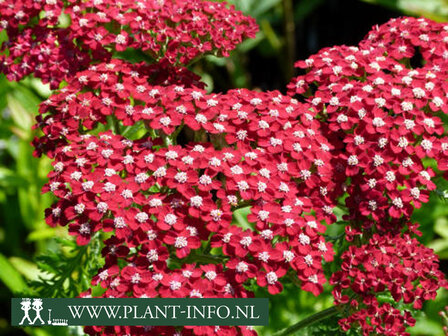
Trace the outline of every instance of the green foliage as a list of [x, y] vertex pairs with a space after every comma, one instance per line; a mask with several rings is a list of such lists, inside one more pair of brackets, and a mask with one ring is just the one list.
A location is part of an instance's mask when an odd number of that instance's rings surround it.
[[253, 230], [253, 224], [249, 223], [247, 219], [247, 215], [251, 213], [250, 212], [251, 207], [247, 206], [236, 210], [233, 213], [233, 217], [232, 224], [237, 225], [244, 229], [248, 229]]
[[393, 9], [406, 15], [421, 16], [429, 18], [436, 21], [447, 21], [448, 17], [448, 3], [444, 0], [363, 0], [363, 1], [384, 6]]
[[60, 251], [48, 251], [47, 253], [36, 258], [38, 268], [39, 268], [45, 276], [39, 276], [37, 281], [32, 281], [30, 285], [40, 297], [52, 297], [61, 298], [65, 297], [70, 298], [77, 297], [81, 292], [86, 290], [91, 287], [90, 282], [93, 277], [101, 266], [101, 240], [98, 235], [94, 235], [88, 245], [78, 246], [73, 240], [63, 239], [56, 239], [60, 247]]
[[6, 257], [2, 254], [0, 254], [0, 269], [2, 270], [0, 273], [0, 278], [5, 285], [15, 294], [21, 294], [26, 292], [27, 286], [23, 278]]
[[295, 335], [314, 336], [356, 336], [355, 332], [351, 331], [347, 333], [341, 331], [338, 325], [338, 320], [340, 316], [336, 315], [320, 321], [319, 324], [312, 325], [306, 329], [302, 333], [298, 333]]

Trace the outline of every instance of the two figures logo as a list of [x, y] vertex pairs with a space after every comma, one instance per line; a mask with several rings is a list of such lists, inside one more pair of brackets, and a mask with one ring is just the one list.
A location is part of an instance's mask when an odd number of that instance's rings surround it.
[[[40, 324], [45, 324], [41, 316], [41, 311], [43, 310], [42, 299], [34, 299], [31, 303], [31, 299], [27, 298], [23, 298], [21, 302], [21, 308], [24, 312], [24, 316], [19, 324], [22, 325], [27, 320], [29, 325], [34, 325], [39, 319]], [[35, 317], [32, 321], [29, 314], [31, 309], [35, 311]]]
[[[27, 325], [35, 325], [38, 321], [40, 325], [44, 325], [45, 323], [41, 316], [41, 312], [44, 308], [43, 307], [43, 303], [42, 299], [33, 299], [32, 301], [28, 298], [23, 298], [20, 303], [21, 305], [21, 309], [25, 313], [19, 325], [23, 325], [24, 323]], [[49, 314], [48, 315], [48, 324], [59, 325], [68, 325], [67, 320], [61, 319], [51, 319], [51, 309], [48, 309]], [[34, 320], [31, 319], [30, 314], [31, 309], [35, 312]]]

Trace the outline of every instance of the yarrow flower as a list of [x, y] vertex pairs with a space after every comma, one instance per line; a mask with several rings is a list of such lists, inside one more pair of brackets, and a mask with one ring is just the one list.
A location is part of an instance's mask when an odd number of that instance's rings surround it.
[[[413, 209], [428, 201], [430, 192], [437, 187], [432, 181], [436, 173], [424, 161], [434, 159], [441, 174], [447, 170], [446, 152], [448, 141], [440, 115], [447, 112], [445, 90], [448, 27], [425, 19], [399, 18], [373, 29], [358, 47], [340, 47], [326, 48], [304, 61], [297, 62], [296, 66], [306, 69], [306, 73], [294, 79], [288, 86], [291, 96], [308, 93], [307, 101], [321, 112], [320, 116], [328, 125], [326, 135], [334, 145], [335, 169], [341, 173], [339, 182], [344, 184], [348, 197], [344, 200], [349, 213], [345, 218], [350, 222], [346, 229], [346, 239], [350, 241], [375, 234], [360, 247], [352, 246], [342, 256], [341, 270], [333, 274], [330, 281], [335, 286], [333, 293], [337, 304], [351, 305], [352, 313], [340, 320], [341, 329], [361, 328], [363, 335], [408, 335], [405, 327], [414, 325], [415, 321], [410, 312], [399, 308], [401, 303], [420, 310], [424, 301], [435, 297], [437, 289], [447, 285], [443, 275], [438, 269], [437, 256], [412, 238], [410, 234], [421, 234], [410, 221]], [[383, 296], [390, 296], [390, 301], [380, 301]]]
[[[196, 0], [192, 1], [180, 0], [159, 1], [153, 0], [120, 3], [104, 1], [83, 1], [75, 0], [67, 2], [56, 0], [42, 3], [30, 1], [1, 1], [0, 6], [0, 31], [6, 31], [9, 40], [0, 46], [0, 71], [6, 74], [9, 80], [16, 81], [30, 74], [42, 79], [43, 83], [50, 83], [52, 89], [56, 89], [62, 81], [70, 78], [73, 73], [86, 69], [90, 64], [114, 58], [113, 51], [121, 52], [129, 48], [142, 50], [162, 68], [171, 65], [184, 66], [203, 54], [213, 54], [219, 56], [225, 56], [246, 38], [253, 38], [258, 29], [255, 21], [223, 3]], [[71, 21], [70, 25], [63, 24], [65, 18]]]
[[[79, 245], [88, 244], [96, 232], [108, 232], [102, 252], [105, 262], [91, 281], [104, 289], [103, 297], [173, 297], [178, 298], [253, 297], [252, 286], [264, 287], [272, 295], [282, 292], [285, 275], [304, 290], [319, 296], [326, 281], [324, 266], [334, 260], [333, 240], [345, 239], [341, 268], [330, 276], [335, 303], [350, 308], [340, 321], [341, 329], [361, 328], [363, 334], [408, 335], [405, 329], [416, 321], [401, 305], [421, 309], [423, 301], [434, 298], [438, 288], [447, 284], [438, 268], [437, 257], [412, 236], [420, 233], [410, 219], [414, 209], [428, 201], [430, 192], [436, 189], [434, 177], [448, 170], [448, 143], [441, 117], [447, 111], [448, 27], [425, 19], [400, 18], [374, 28], [357, 47], [342, 46], [325, 49], [296, 65], [307, 72], [290, 81], [288, 96], [276, 91], [260, 92], [237, 88], [224, 93], [207, 93], [199, 77], [184, 67], [204, 54], [225, 56], [246, 38], [256, 36], [256, 22], [222, 2], [192, 0], [146, 0], [134, 2], [81, 1], [39, 3], [0, 1], [0, 30], [5, 30], [9, 40], [0, 47], [1, 71], [14, 81], [31, 74], [58, 90], [41, 104], [35, 128], [43, 133], [33, 141], [36, 156], [46, 155], [54, 161], [43, 191], [55, 195], [55, 202], [44, 214], [49, 226], [66, 226]], [[92, 327], [84, 328], [88, 334], [149, 334], [179, 335], [179, 327]], [[182, 327], [183, 335], [256, 335], [252, 327], [192, 327]], [[325, 237], [327, 226], [337, 221], [333, 208], [346, 205], [347, 213], [342, 217], [345, 230], [338, 238]], [[117, 58], [128, 49], [140, 50], [146, 62], [130, 63]], [[241, 208], [248, 210], [248, 227], [243, 228], [233, 221], [233, 214]], [[67, 28], [60, 22], [66, 15], [72, 22]], [[437, 167], [427, 165], [428, 158], [437, 162]], [[420, 54], [423, 62], [415, 65]], [[91, 296], [90, 290], [80, 296]]]
[[[347, 303], [351, 305], [354, 311], [351, 315], [339, 321], [343, 330], [360, 327], [365, 335], [376, 333], [384, 335], [410, 335], [405, 331], [407, 326], [413, 326], [415, 321], [408, 310], [402, 311], [398, 309], [400, 303], [409, 308], [421, 309], [424, 301], [435, 298], [436, 292], [439, 288], [447, 285], [442, 272], [438, 270], [438, 259], [431, 249], [425, 247], [407, 234], [400, 236], [387, 234], [382, 236], [375, 234], [366, 244], [359, 247], [351, 246], [342, 256], [341, 270], [333, 274], [329, 282], [335, 286], [333, 292], [337, 304]], [[382, 301], [381, 297], [390, 297], [389, 301]]]
[[[145, 51], [157, 62], [167, 62], [178, 65], [186, 65], [199, 56], [206, 54], [214, 54], [218, 56], [225, 56], [246, 38], [254, 38], [258, 29], [254, 19], [245, 16], [240, 12], [235, 10], [233, 6], [228, 7], [225, 3], [195, 0], [174, 0], [166, 1], [147, 0], [136, 2], [125, 2], [116, 7], [116, 2], [104, 1], [75, 1], [66, 9], [72, 19], [71, 28], [74, 36], [77, 40], [95, 51], [111, 47], [118, 51], [123, 51], [129, 48], [133, 48]], [[120, 26], [120, 30], [114, 30], [109, 27]]]
[[[310, 89], [313, 94], [306, 100], [320, 111], [328, 126], [327, 136], [338, 150], [331, 153], [337, 158], [336, 169], [340, 170], [342, 181], [346, 176], [351, 178], [346, 190], [349, 196], [345, 202], [350, 211], [349, 218], [352, 223], [362, 223], [368, 227], [373, 221], [378, 229], [385, 232], [394, 228], [395, 219], [404, 218], [409, 219], [414, 208], [428, 201], [429, 192], [435, 189], [435, 184], [431, 181], [434, 171], [422, 161], [427, 158], [435, 159], [440, 170], [446, 171], [447, 139], [439, 113], [446, 113], [446, 98], [444, 92], [446, 77], [444, 51], [448, 55], [446, 39], [448, 32], [445, 24], [438, 24], [425, 19], [402, 18], [395, 19], [374, 30], [356, 47], [343, 46], [323, 49], [305, 61], [296, 62], [296, 66], [306, 69], [307, 73], [296, 78], [288, 85], [291, 95], [301, 94]], [[417, 47], [422, 55], [425, 64], [415, 68], [403, 64], [417, 53]], [[424, 34], [432, 37], [428, 40], [420, 38]]]
[[[86, 244], [95, 232], [101, 230], [114, 233], [103, 250], [107, 263], [98, 273], [98, 279], [105, 278], [105, 270], [116, 267], [122, 259], [133, 268], [120, 269], [112, 276], [99, 282], [105, 289], [104, 297], [142, 296], [153, 297], [246, 297], [252, 295], [243, 285], [255, 280], [274, 295], [282, 290], [282, 278], [288, 269], [293, 269], [303, 288], [318, 295], [325, 280], [321, 263], [333, 259], [332, 245], [321, 236], [325, 229], [324, 223], [334, 222], [332, 195], [339, 191], [332, 179], [330, 164], [332, 145], [321, 135], [318, 123], [310, 106], [275, 92], [255, 92], [247, 90], [233, 90], [223, 94], [208, 94], [197, 86], [151, 85], [151, 77], [137, 72], [135, 67], [120, 61], [112, 61], [77, 74], [70, 84], [41, 105], [38, 125], [46, 136], [35, 139], [36, 155], [44, 153], [54, 159], [54, 168], [44, 189], [59, 198], [46, 217], [48, 225], [67, 225], [79, 244]], [[133, 140], [109, 131], [97, 134], [79, 134], [80, 126], [86, 133], [109, 123], [111, 118], [126, 127], [155, 130], [156, 134], [144, 134]], [[232, 224], [232, 212], [240, 206], [252, 206], [249, 221], [253, 223], [253, 230], [245, 230]], [[213, 249], [221, 248], [223, 253], [207, 261], [220, 261], [222, 265], [192, 262], [201, 252], [202, 243], [208, 241]], [[200, 275], [169, 281], [174, 273], [168, 266], [168, 256]], [[206, 142], [191, 141], [176, 145], [176, 136], [188, 129], [203, 133]], [[199, 267], [205, 272], [194, 271]]]

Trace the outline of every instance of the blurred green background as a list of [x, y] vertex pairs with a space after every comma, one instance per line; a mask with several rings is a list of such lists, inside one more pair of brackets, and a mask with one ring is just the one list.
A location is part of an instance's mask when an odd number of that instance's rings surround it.
[[[29, 78], [20, 83], [11, 83], [0, 75], [0, 335], [82, 335], [82, 328], [13, 328], [9, 326], [10, 300], [11, 296], [36, 295], [47, 297], [71, 297], [88, 288], [88, 280], [100, 263], [98, 257], [99, 246], [91, 244], [81, 249], [75, 246], [64, 228], [50, 228], [43, 222], [44, 211], [51, 203], [50, 195], [41, 195], [40, 190], [52, 165], [47, 158], [36, 159], [32, 155], [31, 139], [36, 135], [31, 129], [38, 103], [49, 95], [50, 91], [37, 80]], [[248, 15], [255, 17], [260, 27], [260, 31], [255, 39], [246, 41], [226, 59], [208, 57], [194, 64], [192, 70], [201, 75], [209, 90], [216, 92], [238, 87], [267, 90], [272, 89], [284, 90], [284, 86], [294, 74], [293, 64], [295, 60], [305, 58], [323, 47], [341, 44], [355, 45], [363, 38], [374, 24], [381, 24], [393, 17], [404, 15], [424, 16], [439, 21], [448, 21], [448, 0], [232, 0], [236, 7]], [[261, 335], [269, 335], [291, 325], [316, 312], [332, 306], [331, 289], [325, 288], [324, 294], [316, 298], [311, 294], [299, 290], [293, 283], [285, 285], [285, 290], [280, 295], [272, 296], [260, 289], [257, 295], [270, 297], [270, 326], [259, 330]], [[434, 249], [440, 257], [442, 270], [448, 274], [448, 204], [442, 193], [432, 195], [429, 203], [417, 210], [414, 217], [420, 223], [423, 234], [421, 241]], [[441, 336], [443, 323], [438, 313], [448, 304], [448, 293], [442, 290], [435, 301], [427, 302], [423, 310], [417, 314], [417, 325], [408, 331], [415, 336]], [[343, 335], [337, 329], [337, 319], [333, 318], [322, 322], [317, 326], [301, 331], [297, 335]], [[448, 189], [448, 185], [440, 180], [439, 187], [441, 191]], [[245, 221], [243, 212], [235, 217], [237, 221]]]

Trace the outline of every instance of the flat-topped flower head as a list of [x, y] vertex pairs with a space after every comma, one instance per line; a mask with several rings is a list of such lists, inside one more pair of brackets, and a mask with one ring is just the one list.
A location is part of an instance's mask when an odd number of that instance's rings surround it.
[[[247, 295], [243, 286], [252, 279], [258, 278], [256, 270], [263, 271], [264, 286], [273, 294], [280, 292], [287, 264], [291, 267], [305, 289], [317, 294], [323, 290], [324, 276], [321, 260], [331, 261], [333, 253], [331, 245], [322, 241], [323, 222], [331, 223], [335, 218], [332, 212], [334, 195], [341, 192], [335, 185], [331, 169], [331, 151], [333, 147], [321, 134], [319, 122], [314, 118], [314, 109], [278, 92], [257, 92], [241, 89], [221, 94], [209, 94], [195, 85], [153, 85], [153, 77], [141, 66], [113, 60], [77, 74], [69, 84], [42, 104], [37, 127], [41, 128], [46, 136], [35, 140], [37, 154], [43, 153], [55, 159], [54, 169], [44, 190], [53, 192], [59, 199], [46, 217], [49, 224], [68, 225], [71, 233], [84, 245], [97, 230], [112, 231], [121, 243], [114, 242], [106, 254], [107, 260], [117, 265], [119, 259], [135, 260], [137, 269], [142, 270], [149, 265], [158, 269], [151, 277], [150, 287], [139, 272], [134, 278], [110, 279], [120, 285], [110, 287], [105, 295], [116, 295], [130, 290], [135, 295], [186, 297], [191, 292], [180, 280], [172, 280], [166, 290], [156, 290], [157, 285], [173, 273], [169, 271], [167, 253], [181, 261], [186, 260], [209, 239], [215, 247], [222, 247], [224, 256], [233, 261], [203, 275], [209, 282], [209, 294], [231, 296]], [[142, 133], [132, 141], [110, 131], [87, 137], [79, 134], [81, 124], [84, 133], [95, 132], [111, 118], [115, 119], [120, 128], [139, 126], [159, 132], [152, 136]], [[252, 232], [237, 232], [231, 222], [234, 209], [245, 203], [253, 206], [248, 219], [255, 225]], [[198, 142], [191, 139], [179, 145], [170, 145], [161, 140], [161, 135], [175, 139], [181, 128], [204, 132], [207, 141]], [[90, 220], [89, 232], [78, 225], [85, 223], [85, 217]], [[282, 253], [276, 250], [289, 242], [292, 247]], [[297, 234], [307, 237], [306, 245], [298, 242]], [[127, 247], [141, 247], [141, 254]], [[297, 260], [309, 261], [304, 268]], [[237, 136], [243, 131], [248, 135], [243, 138]], [[245, 119], [241, 118], [240, 111], [245, 111]]]
[[[170, 0], [166, 1], [146, 0], [135, 2], [120, 2], [118, 6], [115, 1], [45, 1], [43, 4], [31, 1], [15, 1], [5, 0], [0, 3], [0, 31], [5, 30], [8, 37], [8, 43], [3, 43], [0, 49], [0, 71], [6, 74], [10, 80], [17, 81], [30, 74], [42, 79], [44, 83], [50, 83], [52, 89], [56, 89], [63, 80], [67, 80], [77, 71], [85, 69], [92, 63], [96, 63], [115, 57], [113, 51], [121, 52], [131, 48], [141, 50], [147, 53], [162, 71], [168, 65], [183, 66], [206, 54], [225, 56], [246, 38], [254, 38], [258, 28], [254, 20], [224, 3], [198, 0]], [[62, 28], [59, 21], [62, 14], [69, 16], [71, 21], [69, 26]], [[105, 82], [107, 77], [102, 77]]]
[[[434, 188], [432, 183], [425, 183], [421, 176], [426, 175], [425, 162], [427, 158], [437, 161], [439, 170], [446, 170], [445, 154], [440, 148], [447, 139], [439, 113], [447, 113], [442, 92], [446, 86], [447, 70], [447, 58], [442, 55], [448, 52], [447, 25], [425, 19], [396, 18], [379, 27], [375, 27], [357, 47], [338, 46], [324, 49], [307, 60], [297, 62], [296, 66], [305, 69], [307, 73], [296, 78], [288, 85], [291, 95], [302, 94], [309, 89], [310, 97], [305, 99], [319, 111], [318, 115], [327, 120], [328, 128], [327, 137], [334, 140], [337, 151], [332, 151], [337, 169], [343, 170], [350, 182], [347, 186], [348, 197], [345, 201], [350, 211], [349, 217], [353, 222], [370, 223], [371, 219], [382, 233], [391, 230], [387, 217], [403, 218], [402, 224], [410, 218], [414, 207], [429, 199], [425, 196], [420, 199], [419, 194], [426, 195]], [[403, 60], [411, 60], [419, 49], [423, 63], [419, 66], [413, 61], [403, 67]], [[418, 198], [409, 197], [410, 193]]]
[[[424, 301], [435, 298], [437, 289], [448, 285], [442, 272], [438, 270], [438, 258], [431, 249], [427, 248], [407, 234], [397, 235], [386, 234], [381, 236], [376, 234], [367, 243], [359, 247], [351, 246], [342, 256], [342, 270], [333, 274], [330, 281], [334, 286], [333, 294], [337, 304], [347, 303], [352, 294], [356, 294], [357, 300], [350, 303], [355, 310], [339, 321], [343, 330], [360, 328], [364, 333], [380, 332], [386, 335], [407, 335], [405, 331], [407, 326], [413, 326], [415, 321], [408, 308], [421, 309]], [[391, 304], [380, 303], [375, 296], [380, 293], [384, 296], [389, 296]], [[386, 311], [393, 312], [395, 318], [391, 320], [382, 315]], [[399, 309], [399, 305], [405, 305], [406, 309], [402, 313]]]

